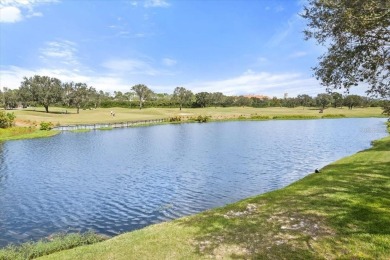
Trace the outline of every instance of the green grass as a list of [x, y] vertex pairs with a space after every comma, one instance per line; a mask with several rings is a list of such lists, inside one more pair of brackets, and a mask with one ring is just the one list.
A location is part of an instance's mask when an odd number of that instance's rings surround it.
[[38, 130], [37, 128], [33, 127], [11, 127], [13, 128], [8, 128], [4, 129], [0, 128], [0, 142], [3, 141], [15, 140], [24, 139], [38, 138], [49, 137], [53, 136], [59, 133], [59, 131], [49, 130], [51, 131], [46, 131]]
[[[328, 115], [337, 115], [342, 114], [346, 117], [383, 117], [381, 108], [358, 108], [350, 110], [346, 108], [329, 108], [324, 110], [324, 113], [319, 113], [319, 109], [309, 108], [283, 108], [277, 107], [263, 108], [241, 107], [230, 107], [224, 108], [220, 107], [214, 108], [185, 108], [180, 111], [178, 108], [148, 108], [144, 109], [108, 108], [107, 109], [101, 108], [90, 110], [81, 110], [79, 115], [75, 109], [68, 109], [68, 114], [62, 114], [63, 108], [50, 108], [51, 113], [45, 113], [43, 108], [38, 108], [19, 110], [13, 111], [17, 118], [17, 123], [28, 125], [41, 122], [51, 122], [56, 125], [88, 124], [121, 122], [143, 120], [160, 119], [165, 118], [180, 117], [182, 122], [199, 116], [210, 116], [212, 120], [228, 120], [241, 118], [262, 117], [273, 117], [284, 118], [291, 117], [295, 118], [300, 117], [317, 118], [321, 118]], [[109, 111], [115, 111], [116, 116], [112, 117]]]
[[76, 133], [82, 133], [89, 132], [92, 130], [90, 129], [78, 129], [74, 130], [70, 130], [69, 132]]
[[390, 259], [390, 136], [374, 142], [372, 148], [342, 159], [323, 168], [320, 173], [312, 174], [284, 188], [222, 207], [173, 221], [150, 226], [140, 230], [127, 233], [93, 245], [83, 246], [49, 255], [41, 259], [197, 259], [208, 258], [231, 259], [235, 258], [250, 259]]
[[[207, 117], [209, 121], [253, 120], [286, 119], [314, 119], [329, 118], [352, 117], [383, 117], [381, 108], [356, 108], [352, 110], [344, 108], [329, 108], [324, 110], [324, 113], [319, 113], [319, 109], [309, 108], [282, 108], [278, 107], [266, 108], [238, 107], [232, 107], [224, 108], [220, 107], [204, 108], [186, 108], [182, 110], [175, 108], [148, 108], [140, 110], [138, 109], [114, 108], [101, 108], [90, 110], [81, 110], [78, 115], [75, 109], [68, 109], [52, 107], [49, 113], [45, 113], [44, 108], [31, 108], [20, 110], [13, 110], [16, 116], [16, 124], [19, 126], [30, 126], [35, 127], [41, 122], [50, 122], [57, 126], [62, 125], [87, 124], [110, 123], [117, 123], [131, 121], [161, 119], [165, 119], [168, 121], [173, 118], [180, 118], [180, 123], [193, 122], [195, 118], [203, 117]], [[0, 141], [51, 136], [59, 132], [41, 133], [37, 132], [33, 134], [24, 135], [22, 130], [18, 131], [22, 134], [8, 137], [4, 134], [0, 137]], [[145, 123], [147, 124], [134, 125], [133, 127], [160, 124], [164, 123]], [[111, 130], [111, 127], [103, 127], [98, 130]], [[111, 111], [115, 111], [116, 117], [111, 116]], [[67, 110], [66, 114], [63, 112]]]
[[104, 240], [105, 238], [96, 234], [92, 232], [87, 232], [83, 234], [76, 233], [66, 234], [58, 234], [54, 235], [48, 239], [43, 239], [37, 242], [28, 242], [18, 246], [9, 246], [0, 250], [0, 259], [4, 260], [33, 259], [42, 256], [46, 255], [63, 250], [70, 249], [78, 246], [96, 243]]
[[96, 130], [111, 130], [114, 128], [112, 127], [99, 127], [101, 128], [96, 128]]
[[344, 118], [347, 116], [344, 114], [329, 114], [322, 116], [322, 118]]
[[276, 115], [278, 116], [273, 116], [273, 119], [283, 120], [300, 119], [315, 119], [322, 118], [314, 115]]

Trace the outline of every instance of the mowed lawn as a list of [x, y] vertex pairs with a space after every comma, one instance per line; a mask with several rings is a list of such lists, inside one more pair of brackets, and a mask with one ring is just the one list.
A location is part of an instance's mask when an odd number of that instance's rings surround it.
[[[12, 110], [6, 112], [14, 112], [17, 118], [17, 124], [23, 126], [23, 125], [38, 124], [43, 121], [47, 122], [51, 122], [56, 125], [83, 124], [120, 122], [168, 118], [176, 116], [181, 116], [183, 120], [200, 115], [205, 116], [209, 116], [215, 120], [234, 119], [240, 117], [250, 117], [255, 115], [272, 116], [289, 116], [293, 115], [306, 116], [311, 116], [320, 118], [325, 115], [344, 115], [347, 117], [378, 117], [382, 116], [382, 108], [355, 108], [351, 110], [347, 108], [328, 108], [323, 113], [319, 113], [319, 110], [314, 108], [283, 108], [277, 107], [263, 108], [241, 107], [232, 107], [224, 108], [220, 107], [198, 108], [185, 108], [181, 111], [177, 108], [146, 108], [141, 110], [137, 109], [123, 108], [101, 108], [89, 110], [81, 110], [78, 115], [75, 109], [70, 109], [50, 107], [50, 113], [45, 113], [43, 108], [31, 108], [20, 110]], [[115, 111], [115, 117], [111, 117], [110, 111]]]
[[59, 252], [42, 258], [43, 259], [200, 259], [208, 258], [225, 259], [389, 259], [390, 255], [390, 136], [375, 142], [374, 147], [338, 161], [323, 168], [320, 173], [314, 173], [283, 189], [271, 192], [222, 207], [173, 221], [150, 226], [140, 230], [124, 234], [96, 244]]

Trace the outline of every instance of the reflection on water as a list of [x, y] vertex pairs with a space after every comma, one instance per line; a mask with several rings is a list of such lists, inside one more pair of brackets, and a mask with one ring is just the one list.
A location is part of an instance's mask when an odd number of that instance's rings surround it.
[[[371, 140], [385, 136], [384, 119], [339, 119], [330, 120], [239, 122], [170, 125], [103, 131], [94, 131], [82, 134], [66, 133], [51, 138], [8, 142], [0, 145], [0, 247], [12, 242], [16, 243], [47, 236], [53, 232], [94, 230], [108, 235], [114, 235], [185, 215], [191, 214], [285, 186], [332, 161], [362, 149], [368, 148]], [[379, 131], [362, 131], [369, 127], [375, 128]]]

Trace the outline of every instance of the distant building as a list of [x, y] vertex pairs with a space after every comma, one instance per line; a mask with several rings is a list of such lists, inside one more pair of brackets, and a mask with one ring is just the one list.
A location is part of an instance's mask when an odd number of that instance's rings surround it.
[[257, 98], [263, 100], [270, 99], [270, 97], [263, 95], [250, 94], [248, 95], [244, 95], [244, 97], [251, 98]]
[[288, 93], [284, 93], [284, 99], [287, 99], [288, 97]]

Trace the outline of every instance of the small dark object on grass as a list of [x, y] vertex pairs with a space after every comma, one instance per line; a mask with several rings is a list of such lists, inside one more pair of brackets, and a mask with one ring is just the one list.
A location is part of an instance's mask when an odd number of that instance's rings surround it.
[[315, 173], [319, 173], [321, 172], [317, 169], [315, 169]]

